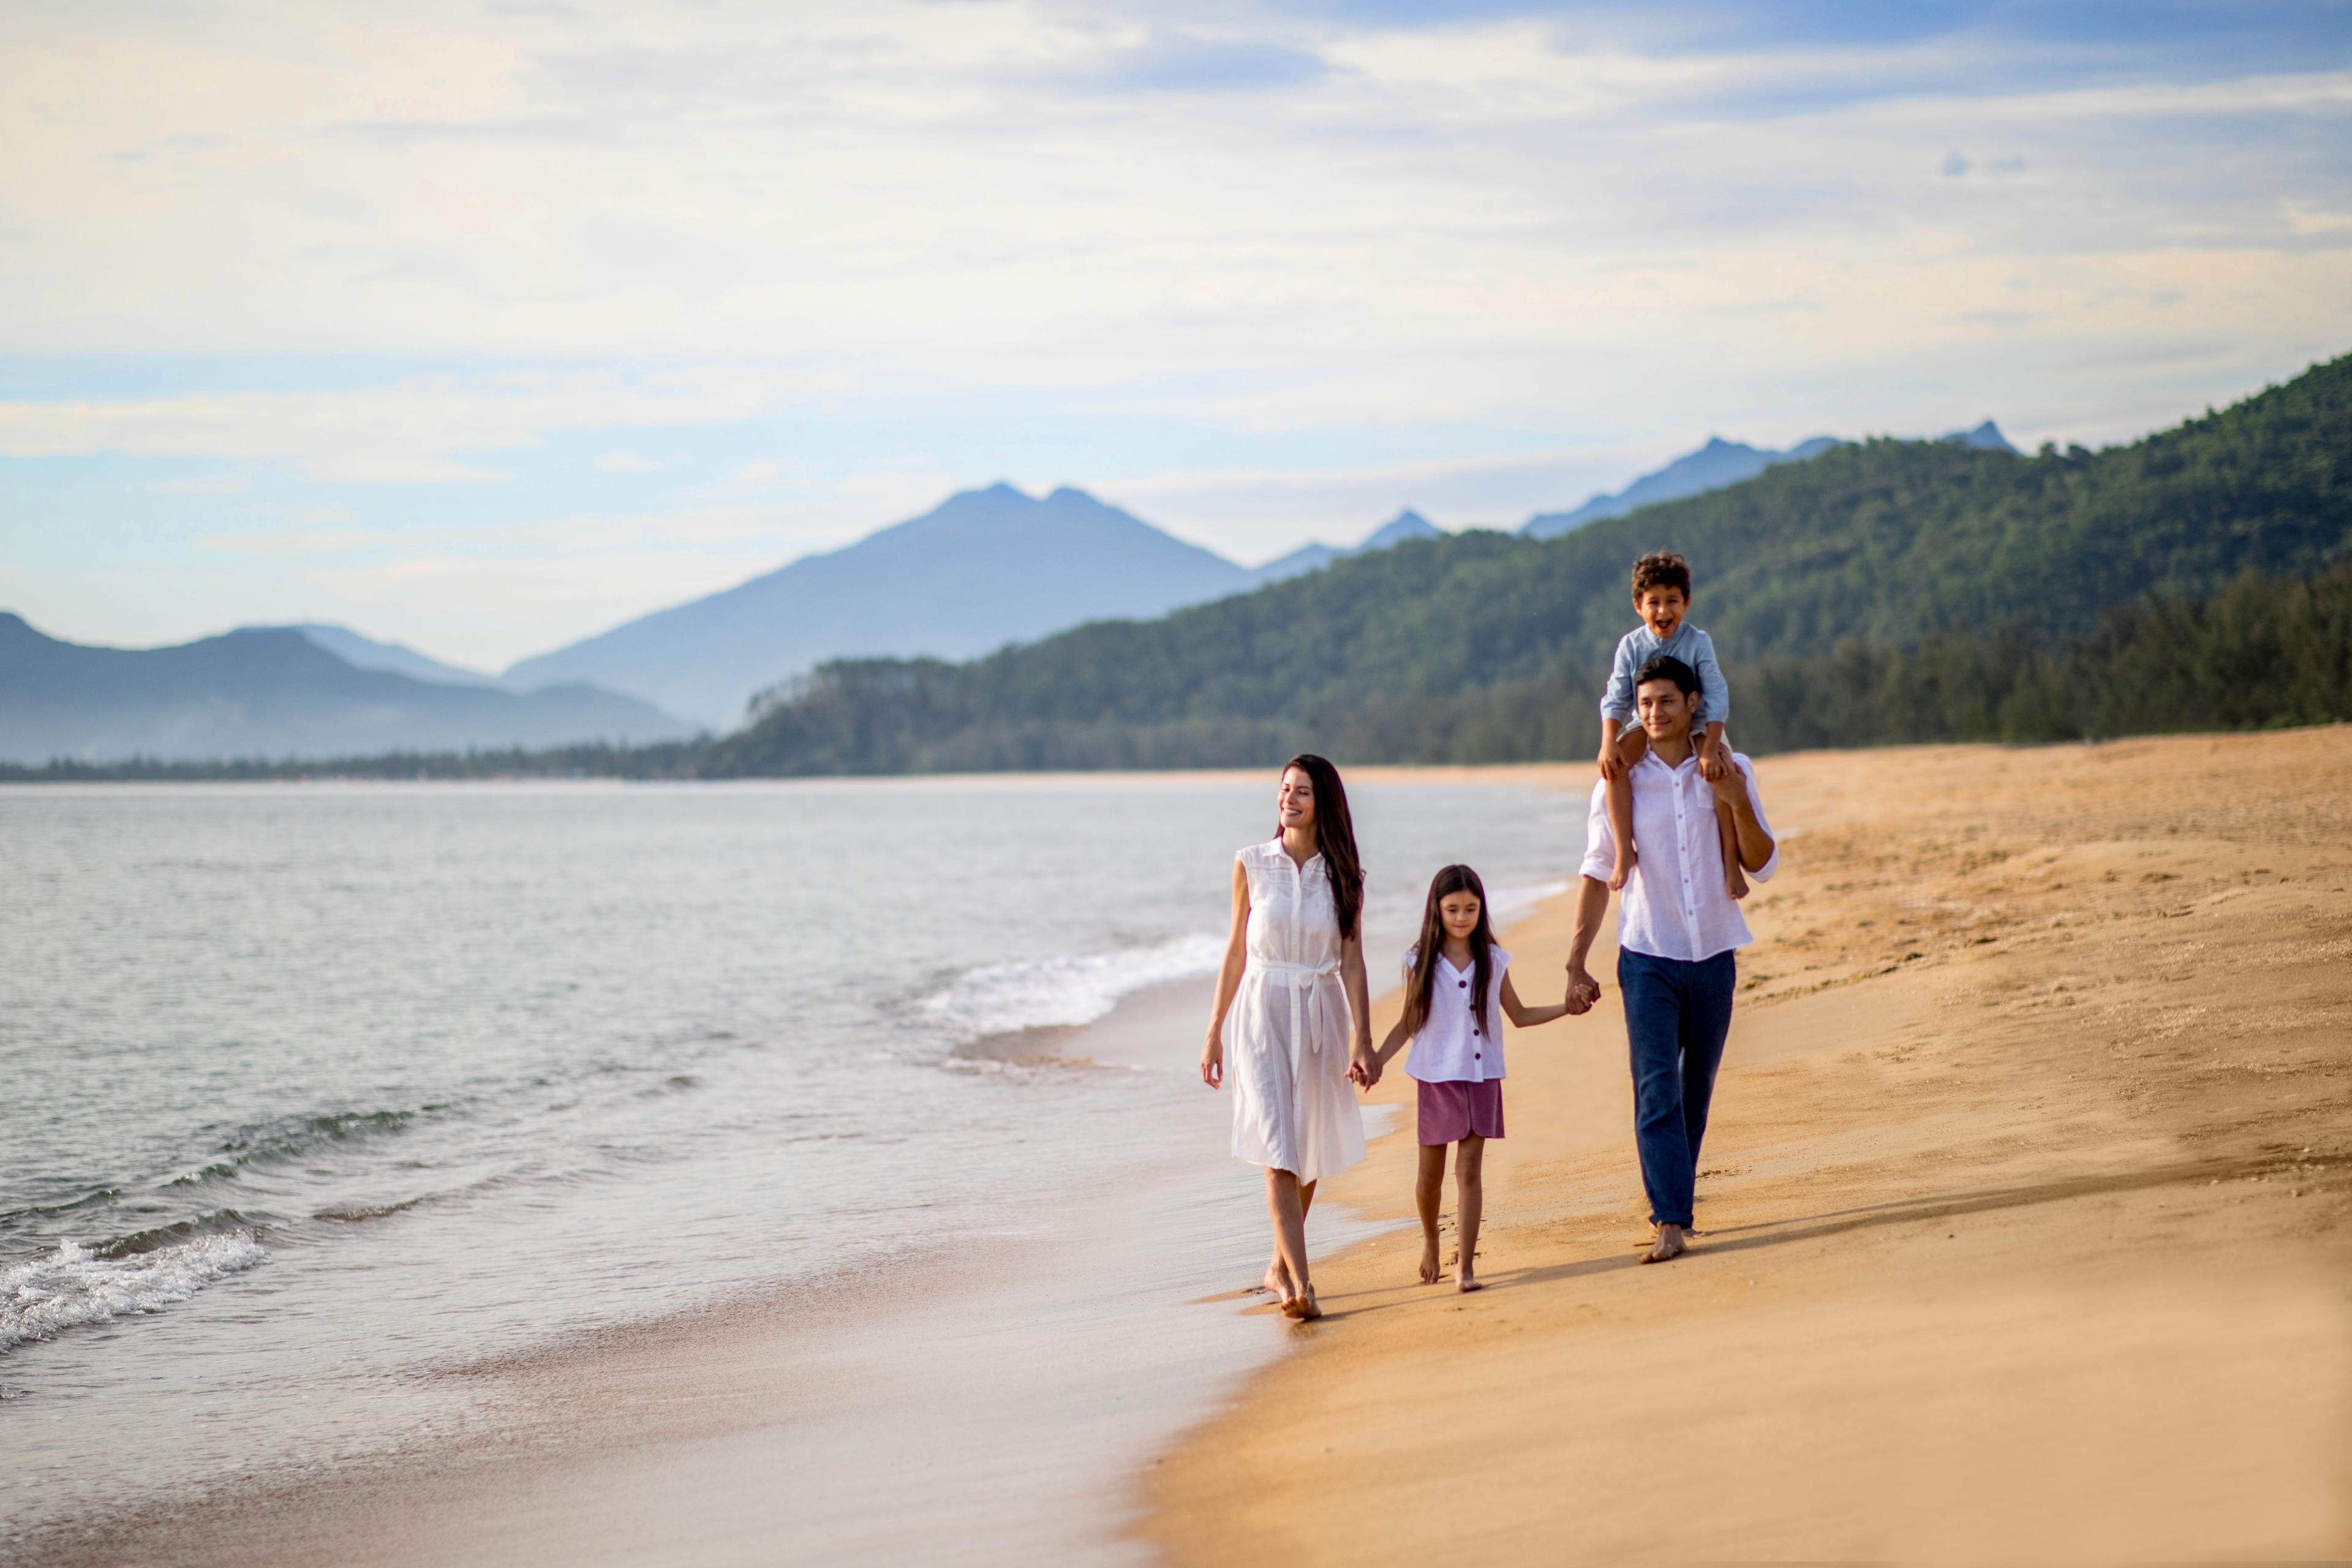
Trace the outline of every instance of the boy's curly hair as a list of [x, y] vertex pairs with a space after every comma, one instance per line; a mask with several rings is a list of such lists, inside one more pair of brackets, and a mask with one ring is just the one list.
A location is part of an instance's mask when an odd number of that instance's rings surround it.
[[1660, 587], [1678, 588], [1686, 600], [1691, 596], [1691, 574], [1687, 561], [1678, 552], [1662, 550], [1644, 554], [1634, 564], [1632, 575], [1632, 595], [1637, 603], [1648, 589]]

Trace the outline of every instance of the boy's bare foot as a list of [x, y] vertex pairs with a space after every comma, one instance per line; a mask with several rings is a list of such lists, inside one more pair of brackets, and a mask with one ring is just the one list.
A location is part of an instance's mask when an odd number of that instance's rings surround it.
[[1314, 1321], [1323, 1315], [1317, 1301], [1311, 1284], [1301, 1288], [1297, 1295], [1286, 1300], [1281, 1306], [1284, 1315], [1299, 1321]]
[[1742, 900], [1748, 895], [1750, 889], [1742, 868], [1735, 859], [1727, 868], [1727, 884], [1729, 896], [1736, 900]]
[[1419, 1266], [1419, 1277], [1423, 1284], [1437, 1283], [1442, 1271], [1438, 1245], [1433, 1239], [1426, 1243]]
[[1646, 1264], [1665, 1262], [1682, 1255], [1688, 1249], [1685, 1238], [1685, 1227], [1678, 1225], [1664, 1224], [1657, 1226], [1657, 1237], [1652, 1247], [1643, 1256], [1642, 1261]]
[[1617, 855], [1615, 865], [1611, 876], [1609, 886], [1612, 891], [1622, 891], [1633, 870], [1638, 865], [1638, 853], [1629, 846]]

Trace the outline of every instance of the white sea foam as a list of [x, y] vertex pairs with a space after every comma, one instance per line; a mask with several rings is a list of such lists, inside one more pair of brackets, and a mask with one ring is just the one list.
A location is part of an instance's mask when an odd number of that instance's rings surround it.
[[26, 1341], [47, 1338], [67, 1328], [110, 1321], [119, 1315], [144, 1313], [188, 1298], [214, 1281], [263, 1261], [268, 1252], [251, 1235], [241, 1231], [202, 1236], [185, 1242], [120, 1258], [101, 1257], [72, 1240], [61, 1241], [54, 1251], [0, 1270], [0, 1352]]
[[963, 1041], [1033, 1028], [1083, 1026], [1108, 1014], [1122, 996], [1155, 984], [1214, 973], [1225, 943], [1214, 935], [1195, 934], [1149, 947], [983, 966], [972, 970], [922, 1005], [923, 1011]]

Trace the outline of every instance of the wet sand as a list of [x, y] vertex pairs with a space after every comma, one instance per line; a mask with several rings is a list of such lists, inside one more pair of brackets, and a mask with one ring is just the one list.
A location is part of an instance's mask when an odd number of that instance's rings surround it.
[[[1601, 1006], [1510, 1042], [1509, 1137], [1489, 1150], [1477, 1295], [1415, 1283], [1418, 1228], [1390, 1232], [1317, 1266], [1323, 1322], [1265, 1326], [1296, 1349], [1150, 1469], [1148, 1538], [1177, 1563], [1803, 1559], [2143, 1560], [2352, 1558], [2352, 728], [2256, 736], [2168, 738], [2084, 748], [1940, 748], [1774, 758], [1760, 771], [1784, 865], [1750, 901], [1755, 931], [1702, 1167], [1699, 1243], [1685, 1259], [1648, 1268], [1612, 952], [1596, 954]], [[1371, 1215], [1411, 1215], [1409, 1127], [1326, 1191]], [[1523, 996], [1562, 964], [1572, 921], [1564, 899], [1507, 934]], [[1394, 1071], [1374, 1098], [1402, 1100], [1412, 1086]]]
[[[539, 1352], [442, 1371], [431, 1380], [474, 1396], [469, 1420], [388, 1454], [320, 1455], [313, 1464], [12, 1538], [0, 1521], [0, 1563], [73, 1568], [277, 1564], [765, 1564], [782, 1562], [1144, 1563], [1157, 1554], [1132, 1532], [1149, 1456], [1284, 1348], [1233, 1305], [1202, 1307], [1202, 1294], [1261, 1268], [1265, 1239], [1254, 1172], [1201, 1154], [1223, 1140], [1227, 1105], [1202, 1089], [1135, 1123], [1146, 1145], [1115, 1189], [1066, 1187], [950, 1249], [556, 1342]], [[1166, 1043], [1196, 1041], [1206, 1007], [1204, 981], [1138, 992], [1096, 1025], [989, 1041], [972, 1053], [1034, 1071], [1192, 1071], [1188, 1046], [1170, 1063]]]

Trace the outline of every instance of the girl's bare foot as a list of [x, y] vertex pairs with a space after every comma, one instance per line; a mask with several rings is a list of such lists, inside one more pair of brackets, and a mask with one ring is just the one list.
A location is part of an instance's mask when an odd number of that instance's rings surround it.
[[1279, 1299], [1287, 1299], [1291, 1293], [1288, 1288], [1287, 1279], [1278, 1264], [1272, 1264], [1268, 1268], [1259, 1285], [1252, 1288], [1251, 1293], [1269, 1293]]
[[1622, 891], [1630, 877], [1638, 865], [1638, 852], [1629, 845], [1617, 854], [1614, 866], [1608, 885], [1612, 891]]
[[1668, 1261], [1684, 1254], [1687, 1249], [1685, 1238], [1685, 1227], [1677, 1225], [1663, 1224], [1657, 1227], [1657, 1237], [1652, 1247], [1643, 1256], [1642, 1261], [1646, 1264]]
[[1437, 1282], [1443, 1271], [1436, 1240], [1433, 1239], [1425, 1243], [1424, 1250], [1419, 1267], [1419, 1275], [1423, 1283], [1429, 1284]]
[[1318, 1319], [1323, 1315], [1316, 1300], [1314, 1290], [1310, 1284], [1300, 1288], [1297, 1295], [1286, 1300], [1282, 1306], [1283, 1314], [1296, 1321], [1304, 1321]]
[[1466, 1262], [1457, 1272], [1457, 1289], [1464, 1294], [1483, 1289], [1483, 1283], [1476, 1279]]

